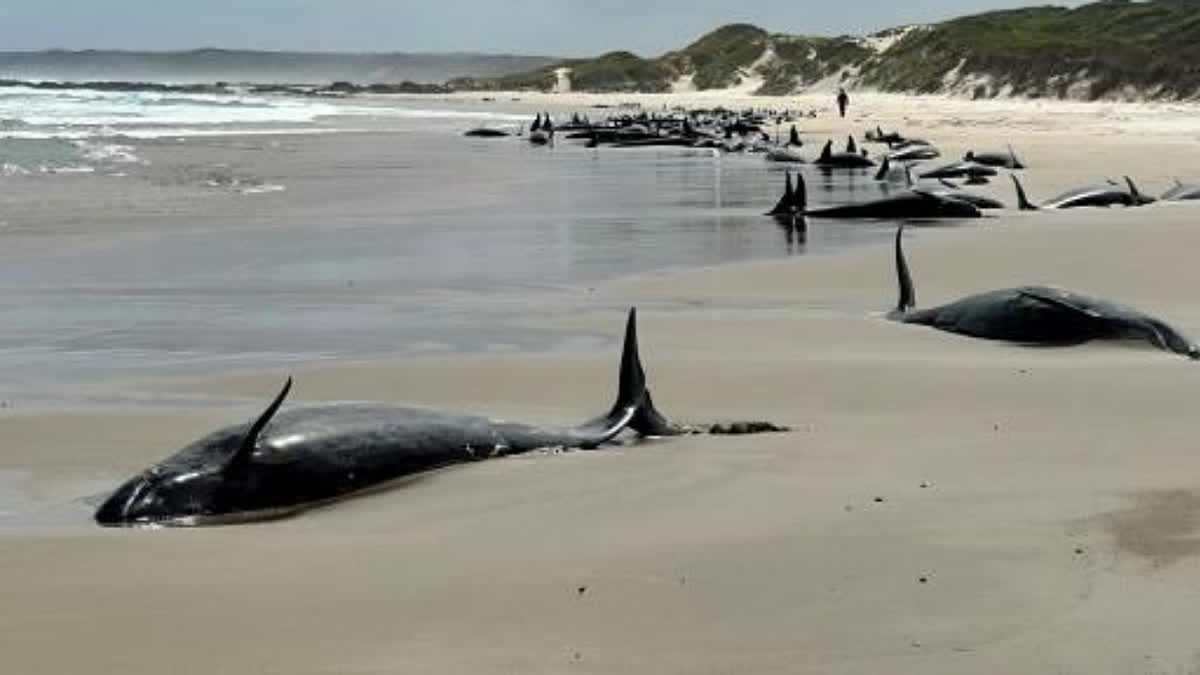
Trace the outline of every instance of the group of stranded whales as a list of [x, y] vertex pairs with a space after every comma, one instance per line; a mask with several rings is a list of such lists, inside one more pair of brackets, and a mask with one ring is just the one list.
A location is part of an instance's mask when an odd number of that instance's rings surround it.
[[[789, 177], [784, 197], [768, 214], [777, 217], [787, 215], [834, 218], [908, 219], [975, 218], [980, 210], [1007, 208], [999, 200], [963, 189], [961, 185], [984, 185], [1001, 170], [1016, 171], [1027, 168], [1010, 145], [1006, 151], [967, 151], [961, 160], [921, 171], [917, 177], [920, 181], [937, 181], [932, 184], [918, 183], [913, 177], [913, 167], [920, 161], [941, 154], [928, 141], [903, 137], [899, 132], [885, 132], [877, 127], [864, 135], [868, 142], [887, 143], [890, 151], [883, 154], [873, 178], [887, 189], [890, 185], [903, 184], [908, 191], [867, 201], [812, 209], [794, 200]], [[1074, 188], [1038, 205], [1031, 201], [1015, 173], [1010, 173], [1016, 195], [1016, 207], [1024, 211], [1069, 209], [1080, 207], [1143, 206], [1157, 200], [1140, 191], [1127, 175], [1122, 183], [1110, 180], [1105, 183]], [[827, 141], [820, 156], [811, 163], [825, 171], [839, 169], [856, 170], [875, 166], [865, 149], [858, 153], [852, 138], [844, 152], [833, 152], [832, 141]], [[1157, 199], [1164, 201], [1200, 200], [1200, 184], [1186, 184], [1176, 179], [1176, 184]]]
[[[281, 409], [293, 383], [290, 377], [265, 411], [250, 423], [229, 426], [210, 433], [126, 481], [104, 499], [93, 516], [102, 525], [205, 525], [243, 522], [282, 517], [380, 487], [397, 479], [457, 464], [551, 448], [592, 449], [615, 441], [627, 429], [641, 436], [673, 436], [698, 430], [673, 423], [655, 408], [638, 352], [636, 310], [630, 309], [626, 323], [616, 399], [609, 412], [573, 427], [552, 428], [497, 420], [474, 414], [379, 403], [349, 402], [318, 404]], [[1029, 344], [1071, 345], [1098, 339], [1143, 340], [1160, 349], [1200, 360], [1200, 346], [1164, 321], [1110, 301], [1050, 286], [1022, 286], [977, 293], [937, 307], [919, 309], [903, 248], [904, 222], [896, 230], [894, 252], [900, 297], [887, 318], [972, 337]], [[940, 181], [937, 189], [916, 186], [908, 163], [903, 164], [906, 191], [865, 202], [810, 209], [803, 175], [785, 172], [785, 193], [769, 215], [794, 223], [805, 218], [874, 218], [908, 220], [979, 217], [982, 209], [1003, 206], [958, 189], [946, 177], [968, 178], [994, 175], [994, 168], [1019, 169], [1024, 167], [1010, 148], [1008, 153], [967, 153], [962, 162], [920, 175]], [[1133, 181], [1076, 189], [1035, 207], [1013, 174], [1020, 209], [1058, 209], [1085, 206], [1140, 206], [1154, 200], [1139, 193]], [[845, 152], [835, 153], [829, 141], [814, 165], [858, 170], [875, 164], [850, 141]], [[866, 139], [902, 149], [933, 148], [927, 142], [876, 129]], [[767, 422], [741, 422], [707, 429], [712, 433], [754, 433], [787, 429]], [[1162, 200], [1200, 200], [1200, 185], [1177, 183]], [[548, 115], [532, 130], [551, 142], [555, 128]], [[885, 155], [877, 179], [889, 180], [896, 155]], [[679, 129], [697, 133], [687, 117]], [[793, 128], [788, 145], [802, 145]], [[740, 117], [730, 124], [749, 125]]]

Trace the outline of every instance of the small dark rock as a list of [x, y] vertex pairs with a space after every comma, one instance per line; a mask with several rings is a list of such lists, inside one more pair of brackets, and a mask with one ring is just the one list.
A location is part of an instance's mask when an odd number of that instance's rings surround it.
[[927, 584], [929, 580], [927, 576], [922, 576], [917, 580], [922, 584]]
[[874, 503], [882, 503], [885, 501], [884, 498], [878, 496], [873, 498]]
[[577, 593], [579, 596], [583, 596], [587, 591], [588, 590], [587, 586], [579, 586], [577, 589]]
[[779, 425], [766, 421], [739, 421], [726, 424], [716, 423], [709, 426], [707, 433], [717, 435], [741, 435], [763, 433], [785, 432], [790, 431], [789, 427]]

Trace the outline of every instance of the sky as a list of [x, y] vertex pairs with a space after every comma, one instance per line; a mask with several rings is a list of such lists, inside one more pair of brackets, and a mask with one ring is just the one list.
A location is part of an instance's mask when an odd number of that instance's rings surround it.
[[[932, 21], [986, 10], [1049, 3], [1045, 0], [926, 0], [920, 3], [887, 0], [424, 0], [119, 0], [0, 0], [0, 50], [27, 50], [44, 48], [170, 50], [206, 47], [314, 51], [387, 51], [432, 52], [463, 51], [585, 57], [616, 49], [627, 49], [649, 57], [684, 45], [719, 25], [746, 21], [777, 32], [823, 35], [862, 34], [897, 25]], [[1082, 2], [1051, 0], [1056, 4], [1075, 6]]]

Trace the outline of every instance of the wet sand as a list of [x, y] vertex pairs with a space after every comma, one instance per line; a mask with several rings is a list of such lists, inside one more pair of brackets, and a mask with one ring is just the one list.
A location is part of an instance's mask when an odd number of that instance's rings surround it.
[[[530, 329], [574, 336], [611, 335], [596, 349], [412, 357], [295, 365], [297, 400], [380, 399], [452, 407], [535, 421], [573, 421], [605, 409], [614, 388], [622, 305], [639, 304], [643, 356], [659, 408], [684, 423], [759, 417], [794, 426], [794, 433], [751, 437], [686, 437], [591, 452], [539, 453], [441, 471], [374, 494], [269, 524], [187, 531], [102, 530], [86, 524], [87, 504], [68, 501], [71, 492], [102, 488], [215, 426], [257, 413], [282, 378], [278, 369], [113, 383], [125, 389], [210, 404], [2, 414], [0, 467], [52, 512], [39, 521], [0, 520], [0, 660], [13, 672], [235, 673], [560, 672], [709, 673], [1063, 673], [1188, 672], [1200, 665], [1194, 634], [1200, 588], [1200, 454], [1195, 452], [1194, 392], [1200, 391], [1200, 370], [1185, 359], [1135, 344], [1032, 348], [969, 339], [883, 320], [896, 295], [890, 248], [880, 245], [830, 255], [673, 271], [599, 283], [569, 310], [531, 317]], [[1157, 205], [1146, 209], [1003, 215], [963, 228], [915, 228], [907, 241], [919, 305], [931, 305], [977, 290], [1027, 283], [1051, 283], [1129, 303], [1200, 337], [1197, 211], [1189, 205]], [[952, 154], [974, 144], [1012, 142], [1029, 166], [1025, 184], [1043, 198], [1072, 185], [1129, 173], [1157, 194], [1174, 174], [1189, 178], [1200, 132], [1195, 128], [1095, 122], [1100, 109], [1046, 104], [1046, 128], [979, 123], [1012, 114], [1010, 103], [979, 103], [968, 126], [937, 117], [916, 130]], [[883, 108], [873, 114], [897, 119], [930, 108], [928, 100]], [[1011, 202], [1004, 178], [992, 187]]]

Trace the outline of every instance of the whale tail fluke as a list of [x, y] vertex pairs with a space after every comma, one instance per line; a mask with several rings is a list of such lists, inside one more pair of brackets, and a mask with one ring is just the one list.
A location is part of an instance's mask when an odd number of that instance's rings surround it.
[[795, 197], [791, 179], [790, 171], [785, 171], [785, 190], [783, 195], [777, 203], [775, 207], [765, 215], [776, 216], [791, 213], [795, 201]]
[[803, 174], [798, 172], [797, 176], [796, 187], [794, 191], [792, 204], [795, 212], [802, 214], [807, 209], [807, 189]]
[[617, 397], [611, 410], [605, 415], [585, 423], [575, 430], [580, 439], [582, 447], [594, 447], [612, 440], [626, 428], [630, 428], [642, 435], [664, 436], [685, 433], [685, 430], [673, 424], [656, 409], [646, 385], [645, 373], [640, 360], [637, 333], [636, 308], [631, 308], [627, 319], [620, 365]]
[[611, 414], [633, 407], [634, 412], [627, 426], [642, 435], [673, 435], [683, 432], [655, 408], [646, 381], [645, 373], [640, 360], [637, 332], [636, 309], [631, 307], [628, 316], [620, 368], [618, 395]]
[[904, 228], [903, 222], [897, 229], [895, 240], [895, 263], [898, 280], [899, 294], [897, 306], [889, 315], [893, 318], [901, 317], [914, 308], [916, 303], [914, 287], [902, 248], [902, 239]]
[[1023, 187], [1018, 178], [1014, 175], [1009, 174], [1014, 184], [1017, 196], [1018, 204], [1019, 209], [1027, 211], [1032, 210], [1038, 210], [1037, 206], [1031, 203], [1027, 196]]

